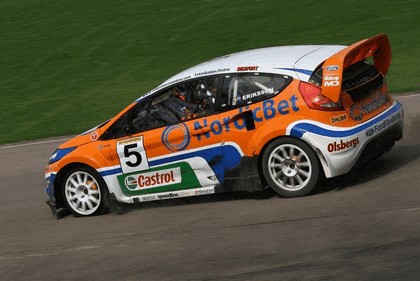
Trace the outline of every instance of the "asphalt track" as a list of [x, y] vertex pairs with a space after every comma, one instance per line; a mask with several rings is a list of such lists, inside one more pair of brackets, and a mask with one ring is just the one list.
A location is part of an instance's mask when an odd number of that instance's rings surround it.
[[238, 193], [219, 196], [210, 196], [160, 202], [130, 208], [125, 215], [110, 214], [88, 218], [65, 217], [59, 220], [54, 220], [45, 202], [43, 169], [52, 152], [61, 141], [49, 140], [4, 146], [0, 146], [0, 280], [298, 280], [420, 280], [420, 95], [412, 94], [398, 97], [405, 107], [405, 136], [391, 152], [357, 172], [328, 181], [316, 195], [294, 199], [282, 199], [269, 192], [261, 196]]

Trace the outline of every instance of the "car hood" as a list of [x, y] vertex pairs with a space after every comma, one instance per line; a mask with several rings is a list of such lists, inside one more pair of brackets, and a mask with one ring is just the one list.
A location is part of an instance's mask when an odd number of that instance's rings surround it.
[[75, 147], [83, 145], [97, 140], [101, 133], [99, 128], [97, 127], [96, 127], [70, 139], [59, 146], [60, 149], [63, 149], [71, 147]]

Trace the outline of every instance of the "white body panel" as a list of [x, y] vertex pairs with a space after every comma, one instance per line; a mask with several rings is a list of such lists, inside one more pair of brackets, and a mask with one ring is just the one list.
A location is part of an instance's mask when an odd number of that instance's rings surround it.
[[306, 120], [300, 120], [289, 125], [287, 129], [287, 135], [291, 135], [300, 138], [312, 146], [314, 150], [321, 154], [320, 160], [327, 178], [338, 176], [347, 173], [354, 165], [358, 159], [361, 153], [370, 140], [386, 132], [393, 126], [399, 124], [403, 129], [403, 108], [397, 101], [392, 106], [377, 116], [357, 126], [347, 128], [337, 127], [314, 121]]
[[[146, 94], [145, 97], [163, 88], [190, 79], [225, 73], [234, 73], [250, 71], [264, 73], [274, 73], [288, 75], [294, 78], [307, 82], [315, 69], [326, 59], [346, 46], [336, 45], [301, 45], [299, 46], [292, 46], [270, 47], [251, 50], [235, 53], [217, 58], [200, 64], [181, 72], [167, 80], [157, 87]], [[248, 70], [243, 70], [244, 67], [250, 69]]]

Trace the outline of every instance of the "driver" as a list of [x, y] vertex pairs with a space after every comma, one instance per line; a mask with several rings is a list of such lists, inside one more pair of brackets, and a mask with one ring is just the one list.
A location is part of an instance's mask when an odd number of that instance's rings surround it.
[[195, 97], [196, 101], [199, 105], [200, 112], [200, 116], [206, 115], [212, 112], [215, 104], [216, 95], [217, 91], [217, 86], [213, 78], [212, 80], [207, 80], [203, 81], [197, 85], [197, 89]]
[[164, 102], [165, 107], [176, 115], [180, 121], [184, 121], [189, 120], [195, 117], [195, 113], [199, 107], [198, 105], [187, 100], [187, 96], [185, 92], [181, 91], [181, 88], [174, 86], [170, 91], [170, 95]]

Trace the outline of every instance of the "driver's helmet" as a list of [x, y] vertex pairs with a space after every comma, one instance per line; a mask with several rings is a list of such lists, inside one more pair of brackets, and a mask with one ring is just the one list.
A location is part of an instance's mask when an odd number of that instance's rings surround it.
[[195, 102], [205, 107], [210, 104], [214, 103], [214, 95], [216, 92], [217, 88], [215, 84], [207, 81], [201, 81], [201, 82], [197, 84], [197, 86], [195, 98]]

